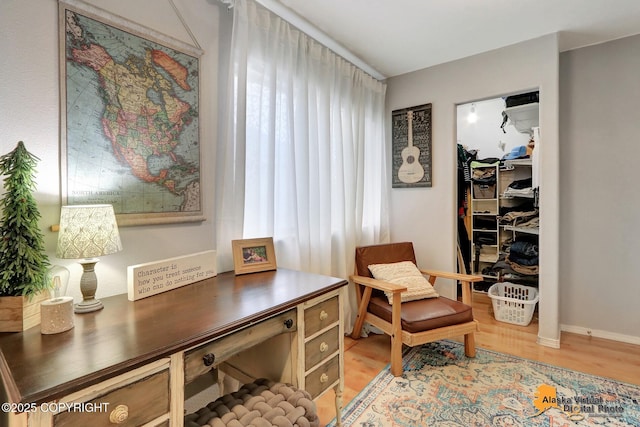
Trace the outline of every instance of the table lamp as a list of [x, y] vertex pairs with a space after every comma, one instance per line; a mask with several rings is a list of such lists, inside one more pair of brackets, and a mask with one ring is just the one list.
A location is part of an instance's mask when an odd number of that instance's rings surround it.
[[103, 308], [102, 302], [95, 297], [97, 286], [97, 277], [95, 273], [95, 266], [98, 261], [97, 257], [114, 253], [123, 250], [119, 235], [117, 223], [112, 205], [102, 204], [100, 205], [76, 205], [62, 206], [56, 256], [63, 259], [81, 259], [80, 263], [83, 267], [83, 272], [80, 282], [80, 287], [83, 298], [82, 302], [75, 304], [74, 309], [75, 313], [84, 313], [96, 311]]

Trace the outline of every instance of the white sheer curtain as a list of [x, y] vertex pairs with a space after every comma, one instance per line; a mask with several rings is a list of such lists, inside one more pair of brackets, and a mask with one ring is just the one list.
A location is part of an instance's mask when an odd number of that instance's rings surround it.
[[[346, 278], [353, 270], [353, 256], [356, 245], [371, 244], [388, 240], [388, 190], [387, 160], [385, 148], [384, 105], [386, 85], [376, 80], [269, 11], [250, 0], [237, 0], [235, 4], [231, 64], [234, 91], [229, 109], [236, 112], [226, 123], [229, 130], [218, 166], [223, 170], [218, 209], [222, 213], [220, 225], [231, 226], [218, 233], [218, 247], [228, 244], [229, 233], [239, 233], [240, 227], [235, 218], [242, 217], [242, 234], [232, 238], [274, 237], [278, 266]], [[239, 198], [244, 201], [241, 208]]]

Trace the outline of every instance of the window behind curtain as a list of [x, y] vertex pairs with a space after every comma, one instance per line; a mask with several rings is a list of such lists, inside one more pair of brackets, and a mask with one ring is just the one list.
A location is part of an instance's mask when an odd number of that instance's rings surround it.
[[[219, 152], [219, 168], [224, 179], [234, 185], [233, 198], [223, 183], [217, 185], [222, 195], [217, 210], [226, 214], [219, 219], [219, 238], [225, 236], [225, 224], [232, 224], [231, 210], [242, 211], [242, 238], [273, 236], [279, 266], [347, 278], [352, 271], [354, 249], [356, 245], [376, 243], [387, 239], [387, 166], [384, 138], [384, 101], [386, 86], [251, 0], [237, 0], [234, 7], [232, 65], [235, 99], [227, 122], [229, 138]], [[242, 153], [245, 163], [240, 169], [228, 165]], [[241, 191], [244, 208], [232, 207]], [[243, 179], [231, 178], [236, 170], [244, 170]], [[245, 115], [246, 125], [238, 120]]]

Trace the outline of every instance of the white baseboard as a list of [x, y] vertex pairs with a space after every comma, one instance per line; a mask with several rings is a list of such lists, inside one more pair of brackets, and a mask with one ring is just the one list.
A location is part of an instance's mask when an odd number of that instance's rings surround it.
[[560, 327], [561, 331], [596, 337], [616, 341], [638, 345], [640, 345], [640, 336], [633, 336], [620, 334], [607, 331], [599, 330], [592, 329], [578, 326], [561, 324]]
[[546, 338], [539, 336], [537, 338], [537, 344], [556, 349], [560, 348], [560, 339], [554, 339]]

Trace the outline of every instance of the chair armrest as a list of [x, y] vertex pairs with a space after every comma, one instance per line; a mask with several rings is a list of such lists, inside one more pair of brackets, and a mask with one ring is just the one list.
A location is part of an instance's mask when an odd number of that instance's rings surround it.
[[393, 293], [406, 291], [408, 287], [384, 281], [367, 277], [355, 275], [350, 276], [350, 278], [354, 283], [387, 292], [391, 292]]
[[478, 282], [483, 280], [483, 276], [454, 273], [442, 271], [430, 270], [424, 270], [420, 269], [420, 272], [427, 275], [435, 277], [439, 277], [456, 280], [468, 282]]
[[438, 277], [457, 280], [461, 282], [462, 286], [462, 302], [468, 305], [472, 305], [472, 297], [471, 292], [472, 288], [471, 283], [481, 281], [483, 280], [483, 276], [462, 274], [431, 270], [419, 270], [424, 274], [429, 276], [428, 281], [434, 286]]

